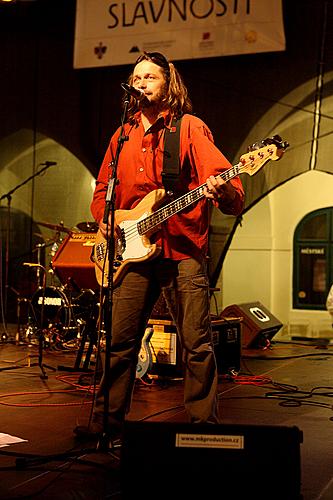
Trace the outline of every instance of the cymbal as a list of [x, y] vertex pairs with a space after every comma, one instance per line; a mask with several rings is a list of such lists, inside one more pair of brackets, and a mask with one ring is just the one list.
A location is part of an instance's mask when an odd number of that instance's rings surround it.
[[61, 232], [72, 233], [72, 229], [64, 226], [63, 224], [55, 224], [39, 221], [41, 222], [36, 222], [36, 224]]
[[76, 227], [80, 230], [84, 232], [97, 232], [98, 230], [98, 224], [94, 221], [92, 222], [82, 222], [77, 224]]

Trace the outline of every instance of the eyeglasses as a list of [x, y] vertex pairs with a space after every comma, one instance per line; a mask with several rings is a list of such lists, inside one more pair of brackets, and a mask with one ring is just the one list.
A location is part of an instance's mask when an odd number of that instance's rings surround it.
[[148, 52], [144, 51], [143, 55], [139, 56], [135, 63], [136, 64], [137, 64], [144, 60], [149, 60], [161, 67], [165, 70], [165, 72], [169, 74], [170, 71], [168, 62], [164, 55], [158, 52]]

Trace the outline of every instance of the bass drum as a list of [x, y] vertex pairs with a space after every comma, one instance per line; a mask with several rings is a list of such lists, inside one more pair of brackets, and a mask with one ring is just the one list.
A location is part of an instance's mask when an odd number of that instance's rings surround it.
[[45, 287], [45, 292], [43, 288], [36, 291], [32, 298], [31, 302], [33, 314], [33, 319], [38, 327], [47, 328], [56, 328], [61, 331], [68, 328], [71, 321], [71, 308], [68, 299], [63, 291], [56, 287]]

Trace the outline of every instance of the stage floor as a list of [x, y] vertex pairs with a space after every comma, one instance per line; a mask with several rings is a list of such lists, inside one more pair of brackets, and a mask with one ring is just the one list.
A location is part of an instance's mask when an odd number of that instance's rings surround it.
[[[24, 440], [0, 448], [0, 499], [32, 498], [37, 499], [121, 499], [121, 476], [123, 464], [120, 450], [97, 449], [95, 444], [78, 442], [73, 433], [73, 428], [88, 421], [92, 402], [91, 372], [74, 370], [78, 354], [75, 348], [51, 345], [42, 349], [37, 345], [16, 345], [12, 337], [0, 344], [1, 391], [0, 396], [0, 429], [3, 442], [7, 442], [7, 435]], [[333, 414], [332, 409], [333, 387], [333, 351], [330, 343], [317, 341], [275, 342], [273, 338], [270, 349], [249, 349], [242, 352], [239, 372], [233, 376], [220, 373], [219, 390], [219, 402], [223, 426], [243, 426], [260, 430], [270, 426], [297, 427], [303, 438], [300, 444], [301, 476], [301, 497], [305, 500], [331, 500], [333, 496]], [[182, 425], [188, 421], [182, 403], [183, 393], [183, 379], [179, 376], [149, 375], [147, 383], [137, 380], [132, 407], [127, 420], [142, 422], [158, 422]], [[261, 467], [252, 479], [252, 486], [259, 484], [263, 475], [271, 477], [271, 491], [267, 491], [267, 499], [271, 498], [276, 484], [284, 478], [284, 466], [276, 456], [274, 469], [268, 468], [271, 443], [267, 442], [266, 455], [258, 457]], [[159, 457], [150, 455], [148, 446], [142, 452], [142, 461], [136, 465], [142, 472], [142, 484], [138, 485], [138, 496], [146, 498], [160, 498], [150, 487], [149, 468]], [[223, 478], [223, 451], [221, 451], [221, 476], [211, 478], [216, 484], [217, 498], [238, 498], [227, 487], [227, 478]], [[171, 462], [163, 481], [172, 481], [176, 473]], [[288, 453], [287, 444], [281, 441], [282, 457]], [[237, 472], [240, 482], [244, 472], [240, 464]], [[128, 481], [131, 481], [131, 470], [127, 470]], [[284, 498], [292, 498], [286, 490]], [[34, 462], [35, 457], [42, 457], [41, 461]], [[174, 498], [178, 498], [176, 483]], [[91, 361], [89, 370], [95, 366]], [[15, 336], [15, 324], [12, 331]]]

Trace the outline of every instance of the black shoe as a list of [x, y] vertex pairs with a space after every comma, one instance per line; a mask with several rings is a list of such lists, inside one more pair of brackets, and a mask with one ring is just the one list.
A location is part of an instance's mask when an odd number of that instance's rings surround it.
[[76, 437], [84, 439], [97, 439], [101, 437], [103, 433], [103, 427], [102, 425], [98, 423], [93, 422], [88, 426], [84, 425], [80, 425], [76, 427], [75, 427], [73, 431], [76, 436]]
[[[100, 440], [103, 436], [104, 430], [103, 425], [97, 422], [91, 422], [89, 426], [84, 425], [80, 425], [74, 428], [73, 431], [77, 438], [82, 439], [94, 439]], [[121, 445], [121, 432], [111, 432], [109, 435], [109, 440], [113, 448], [119, 448]]]

